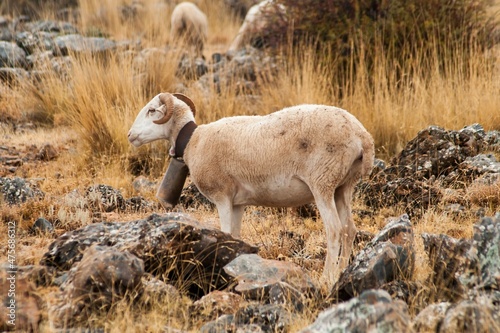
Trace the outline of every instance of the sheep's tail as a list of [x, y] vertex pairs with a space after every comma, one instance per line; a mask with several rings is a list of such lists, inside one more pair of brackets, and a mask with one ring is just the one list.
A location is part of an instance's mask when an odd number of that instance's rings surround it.
[[374, 153], [375, 155], [373, 139], [370, 136], [370, 140], [365, 140], [363, 141], [361, 153], [360, 158], [362, 162], [361, 175], [363, 177], [368, 176], [371, 172], [373, 168], [374, 162]]

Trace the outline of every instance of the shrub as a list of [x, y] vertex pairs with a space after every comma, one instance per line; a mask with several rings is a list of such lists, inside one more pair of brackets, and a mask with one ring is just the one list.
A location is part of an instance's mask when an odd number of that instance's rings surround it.
[[443, 64], [447, 63], [448, 58], [456, 55], [457, 50], [467, 55], [476, 48], [483, 49], [489, 47], [494, 41], [496, 23], [493, 16], [489, 15], [488, 11], [491, 1], [485, 0], [397, 0], [393, 1], [383, 0], [322, 0], [278, 0], [278, 2], [286, 6], [290, 25], [276, 24], [268, 30], [269, 40], [280, 41], [286, 33], [296, 46], [305, 39], [317, 41], [320, 48], [324, 48], [341, 58], [339, 70], [345, 70], [353, 66], [352, 59], [363, 57], [365, 62], [371, 64], [380, 56], [404, 68], [406, 61], [417, 58], [425, 60], [430, 57], [437, 57], [443, 59]]

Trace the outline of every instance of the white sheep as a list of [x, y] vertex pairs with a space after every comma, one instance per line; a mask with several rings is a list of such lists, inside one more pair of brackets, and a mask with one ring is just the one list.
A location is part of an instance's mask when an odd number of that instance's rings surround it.
[[208, 23], [206, 15], [193, 3], [189, 2], [182, 2], [176, 5], [171, 15], [171, 28], [170, 32], [171, 40], [174, 43], [182, 42], [195, 48], [196, 54], [201, 56], [208, 37]]
[[374, 159], [374, 145], [372, 137], [357, 119], [346, 111], [332, 106], [304, 104], [286, 108], [265, 116], [240, 116], [224, 118], [211, 123], [198, 126], [194, 125], [194, 105], [188, 97], [178, 94], [163, 93], [154, 97], [139, 113], [128, 134], [129, 141], [137, 147], [158, 139], [168, 139], [172, 146], [170, 153], [174, 157], [185, 148], [183, 158], [189, 170], [191, 179], [201, 193], [216, 205], [219, 213], [222, 231], [230, 233], [236, 237], [240, 236], [242, 214], [246, 205], [256, 205], [276, 207], [289, 207], [298, 206], [315, 201], [322, 217], [327, 237], [327, 255], [323, 275], [329, 283], [347, 264], [356, 230], [351, 214], [351, 201], [355, 185], [362, 176], [369, 174], [372, 168]]
[[254, 43], [256, 39], [262, 37], [262, 34], [271, 22], [269, 22], [269, 18], [272, 13], [278, 13], [284, 16], [285, 12], [285, 8], [282, 4], [276, 5], [273, 0], [265, 0], [253, 6], [248, 10], [243, 23], [228, 49], [228, 51], [235, 51], [242, 48], [247, 45]]

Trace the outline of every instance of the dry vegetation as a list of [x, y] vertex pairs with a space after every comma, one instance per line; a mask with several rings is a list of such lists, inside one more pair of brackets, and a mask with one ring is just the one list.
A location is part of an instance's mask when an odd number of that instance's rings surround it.
[[[58, 149], [60, 156], [53, 162], [27, 162], [13, 174], [0, 175], [34, 178], [46, 195], [43, 200], [10, 207], [1, 202], [0, 217], [2, 221], [13, 220], [18, 223], [18, 265], [37, 263], [53, 239], [47, 237], [30, 235], [28, 229], [37, 218], [42, 216], [55, 223], [59, 234], [93, 222], [96, 217], [68, 195], [73, 190], [82, 191], [91, 184], [107, 184], [121, 190], [125, 198], [136, 195], [132, 182], [135, 177], [130, 171], [130, 160], [148, 161], [143, 175], [158, 182], [166, 168], [167, 144], [162, 142], [135, 149], [128, 143], [126, 134], [138, 111], [153, 95], [161, 91], [173, 91], [178, 80], [175, 76], [177, 57], [156, 57], [147, 66], [147, 77], [137, 78], [132, 59], [123, 54], [117, 54], [105, 60], [87, 57], [75, 58], [68, 78], [61, 78], [55, 73], [44, 78], [36, 86], [26, 81], [12, 87], [0, 86], [0, 133], [0, 145], [30, 151], [31, 147], [49, 143]], [[500, 130], [500, 62], [497, 49], [473, 53], [466, 65], [452, 53], [445, 60], [448, 71], [441, 71], [441, 59], [435, 58], [424, 67], [417, 57], [408, 62], [411, 75], [400, 77], [392, 64], [387, 62], [381, 49], [372, 65], [365, 64], [362, 57], [350, 59], [359, 68], [343, 86], [331, 85], [336, 74], [329, 65], [338, 60], [334, 54], [323, 53], [312, 47], [304, 47], [281, 58], [282, 65], [274, 79], [260, 82], [262, 95], [258, 102], [249, 106], [236, 93], [233, 87], [205, 97], [192, 83], [187, 81], [188, 93], [199, 106], [198, 123], [206, 123], [220, 118], [245, 113], [266, 114], [286, 106], [302, 103], [325, 103], [345, 108], [357, 116], [375, 138], [379, 158], [385, 159], [395, 154], [421, 129], [433, 124], [449, 129], [458, 129], [476, 122], [482, 124], [486, 130]], [[244, 217], [242, 239], [261, 247], [261, 256], [269, 258], [285, 258], [301, 265], [317, 277], [321, 271], [324, 251], [324, 236], [321, 222], [279, 213], [269, 209], [249, 207]], [[143, 45], [162, 47], [169, 42], [169, 16], [172, 6], [165, 4], [164, 12], [160, 14], [151, 8], [155, 0], [145, 0], [141, 20], [122, 22], [116, 10], [121, 0], [80, 0], [81, 18], [79, 25], [82, 31], [119, 40], [141, 39]], [[200, 2], [209, 19], [209, 42], [204, 54], [208, 60], [213, 52], [223, 52], [237, 33], [241, 20], [230, 14], [221, 1]], [[441, 207], [435, 207], [413, 222], [417, 233], [445, 233], [455, 237], [470, 237], [477, 218], [474, 214], [445, 215]], [[125, 310], [122, 315], [105, 319], [111, 331], [158, 331], [164, 323], [169, 304], [163, 304], [153, 311], [143, 311], [140, 322]], [[490, 203], [487, 215], [493, 215], [500, 201], [498, 188], [471, 188], [467, 194], [474, 204]], [[377, 232], [389, 217], [402, 214], [396, 209], [388, 209], [371, 218], [354, 215], [358, 229]], [[145, 217], [152, 212], [137, 213], [103, 213], [96, 220], [123, 221]], [[417, 275], [422, 282], [429, 273], [421, 241], [417, 235], [418, 254]], [[215, 211], [187, 211], [206, 224], [218, 226], [218, 217]], [[282, 230], [287, 230], [304, 239], [307, 254], [294, 252], [296, 238], [282, 237]], [[315, 318], [315, 314], [305, 313], [295, 318], [294, 327], [303, 327]], [[182, 327], [188, 320], [181, 312], [172, 318], [172, 327]], [[355, 210], [364, 208], [359, 200], [355, 200]], [[155, 201], [153, 192], [140, 194]], [[1, 232], [0, 240], [5, 243], [7, 232]], [[20, 126], [32, 122], [34, 127]], [[45, 16], [49, 18], [54, 14], [47, 12]], [[4, 249], [1, 254], [3, 260], [6, 255]]]

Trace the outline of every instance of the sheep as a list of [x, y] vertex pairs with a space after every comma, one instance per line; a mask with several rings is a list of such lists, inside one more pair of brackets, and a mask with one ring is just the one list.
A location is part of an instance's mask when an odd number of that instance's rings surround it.
[[354, 116], [343, 109], [325, 105], [305, 104], [289, 107], [264, 116], [238, 116], [223, 118], [214, 122], [198, 126], [194, 125], [194, 104], [186, 95], [162, 93], [154, 97], [139, 113], [128, 134], [129, 142], [137, 147], [158, 139], [166, 139], [171, 143], [170, 154], [174, 158], [182, 157], [189, 170], [191, 179], [201, 193], [216, 205], [220, 218], [221, 230], [240, 238], [241, 220], [246, 205], [254, 205], [276, 207], [291, 207], [316, 202], [325, 227], [327, 242], [327, 253], [323, 274], [327, 283], [333, 282], [335, 277], [347, 264], [356, 230], [351, 213], [351, 202], [355, 185], [361, 177], [370, 174], [374, 160], [374, 145], [372, 136]]
[[170, 38], [173, 43], [184, 42], [188, 45], [194, 47], [197, 55], [201, 56], [208, 37], [208, 23], [206, 15], [193, 3], [189, 2], [182, 2], [176, 5], [171, 15], [171, 25]]
[[228, 49], [228, 51], [235, 51], [242, 48], [248, 44], [255, 45], [253, 44], [263, 43], [262, 39], [262, 35], [269, 23], [269, 15], [274, 12], [278, 13], [283, 16], [285, 13], [285, 8], [282, 4], [276, 5], [273, 0], [265, 0], [253, 6], [248, 10], [243, 23]]

